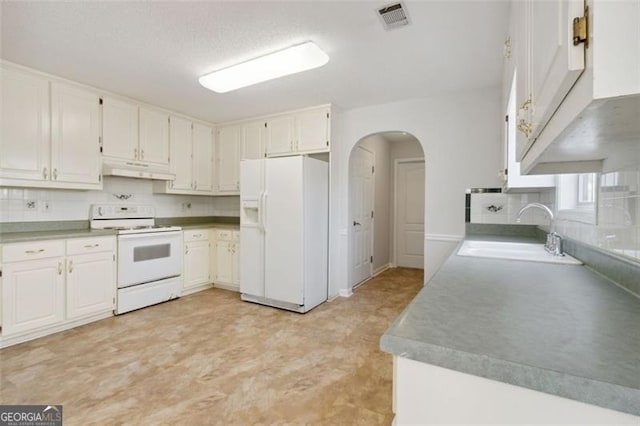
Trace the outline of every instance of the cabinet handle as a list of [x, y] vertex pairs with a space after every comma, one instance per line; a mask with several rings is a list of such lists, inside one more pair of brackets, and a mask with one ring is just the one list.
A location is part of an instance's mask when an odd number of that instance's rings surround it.
[[25, 253], [28, 254], [34, 254], [41, 253], [45, 251], [45, 249], [41, 249], [37, 250], [26, 250]]
[[94, 248], [99, 247], [99, 244], [97, 243], [95, 244], [89, 244], [83, 246], [86, 248]]
[[134, 158], [137, 159], [138, 159], [138, 149], [136, 148], [134, 148]]
[[202, 236], [202, 234], [194, 234], [193, 236], [194, 238], [198, 238]]
[[46, 166], [43, 170], [43, 178], [46, 180], [48, 176], [48, 170]]
[[59, 262], [58, 265], [58, 274], [61, 275], [62, 275], [62, 262]]
[[196, 189], [197, 189], [197, 181], [198, 180], [194, 181], [193, 188]]
[[528, 138], [532, 131], [532, 128], [531, 123], [526, 123], [524, 119], [519, 120], [519, 121], [517, 125], [517, 129], [523, 133], [524, 133], [527, 138]]
[[185, 254], [188, 254], [189, 252], [189, 247], [187, 246], [185, 246]]
[[139, 159], [144, 159], [144, 151], [142, 148], [140, 151], [140, 156], [141, 158]]
[[54, 180], [57, 180], [58, 174], [57, 168], [54, 168], [53, 172], [53, 176]]
[[532, 101], [531, 94], [530, 94], [519, 108], [520, 111], [527, 111], [531, 105], [532, 103]]
[[73, 272], [73, 262], [71, 259], [69, 262], [68, 268], [68, 272], [71, 273]]

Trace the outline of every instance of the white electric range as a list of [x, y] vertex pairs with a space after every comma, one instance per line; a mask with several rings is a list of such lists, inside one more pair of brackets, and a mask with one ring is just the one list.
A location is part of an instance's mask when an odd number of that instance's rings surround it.
[[90, 216], [91, 229], [112, 229], [117, 231], [118, 252], [117, 257], [117, 295], [116, 314], [124, 313], [179, 297], [182, 289], [182, 232], [180, 227], [155, 225], [155, 210], [153, 206], [103, 204], [105, 205], [92, 205]]

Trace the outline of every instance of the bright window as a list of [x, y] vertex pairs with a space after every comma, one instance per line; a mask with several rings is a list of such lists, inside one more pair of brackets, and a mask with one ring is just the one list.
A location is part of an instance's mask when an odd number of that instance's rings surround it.
[[558, 218], [562, 219], [592, 224], [596, 224], [597, 200], [598, 187], [597, 189], [598, 175], [594, 173], [576, 174], [558, 175], [557, 179], [556, 200], [557, 204]]

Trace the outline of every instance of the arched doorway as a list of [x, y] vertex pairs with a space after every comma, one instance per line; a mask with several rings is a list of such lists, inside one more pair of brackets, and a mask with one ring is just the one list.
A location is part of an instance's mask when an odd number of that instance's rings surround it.
[[389, 131], [369, 135], [359, 140], [352, 149], [349, 158], [348, 221], [349, 285], [352, 289], [385, 270], [395, 266], [418, 268], [424, 268], [424, 238], [425, 156], [421, 145], [415, 137], [407, 132]]

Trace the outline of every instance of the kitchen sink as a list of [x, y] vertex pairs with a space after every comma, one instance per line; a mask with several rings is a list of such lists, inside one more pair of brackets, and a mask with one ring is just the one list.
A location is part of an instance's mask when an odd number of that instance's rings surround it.
[[568, 255], [556, 256], [546, 251], [543, 244], [504, 242], [473, 240], [465, 240], [457, 253], [460, 256], [464, 256], [489, 258], [515, 260], [537, 262], [578, 265], [583, 263]]

